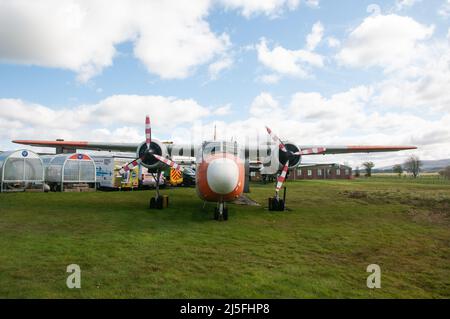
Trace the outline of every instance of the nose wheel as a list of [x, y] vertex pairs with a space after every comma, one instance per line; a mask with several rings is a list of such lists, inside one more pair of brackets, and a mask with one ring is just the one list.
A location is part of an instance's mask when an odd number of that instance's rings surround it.
[[228, 220], [228, 206], [227, 208], [224, 202], [220, 202], [217, 204], [217, 208], [216, 206], [214, 214], [214, 219], [220, 221], [224, 221]]
[[152, 174], [156, 184], [155, 187], [156, 192], [156, 196], [151, 198], [150, 200], [149, 207], [151, 209], [162, 209], [167, 208], [169, 204], [168, 197], [169, 196], [162, 196], [159, 191], [160, 186], [159, 184], [161, 173], [162, 172], [158, 169], [156, 174]]

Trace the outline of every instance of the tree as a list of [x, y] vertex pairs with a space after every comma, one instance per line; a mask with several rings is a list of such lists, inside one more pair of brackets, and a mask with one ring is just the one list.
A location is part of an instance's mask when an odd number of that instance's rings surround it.
[[355, 171], [355, 177], [360, 177], [360, 170], [359, 166], [356, 166]]
[[373, 162], [365, 162], [362, 164], [364, 167], [366, 172], [365, 176], [367, 177], [371, 177], [372, 172], [372, 168], [375, 166]]
[[447, 167], [440, 171], [439, 173], [443, 178], [450, 179], [450, 166], [447, 166]]
[[400, 177], [403, 172], [403, 168], [402, 165], [398, 164], [393, 167], [393, 172], [398, 174], [399, 176]]
[[406, 171], [410, 172], [413, 176], [415, 178], [417, 177], [420, 171], [421, 165], [422, 167], [422, 163], [417, 155], [412, 155], [405, 161], [404, 166], [406, 170]]

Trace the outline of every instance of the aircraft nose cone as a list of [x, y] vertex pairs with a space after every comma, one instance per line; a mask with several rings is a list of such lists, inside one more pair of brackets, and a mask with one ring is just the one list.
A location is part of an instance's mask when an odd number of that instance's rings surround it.
[[221, 159], [216, 159], [209, 163], [207, 170], [207, 181], [209, 186], [212, 191], [218, 194], [224, 195], [228, 194], [233, 191], [236, 187], [238, 182], [239, 176], [239, 170], [238, 166], [234, 160], [227, 158], [219, 158]]

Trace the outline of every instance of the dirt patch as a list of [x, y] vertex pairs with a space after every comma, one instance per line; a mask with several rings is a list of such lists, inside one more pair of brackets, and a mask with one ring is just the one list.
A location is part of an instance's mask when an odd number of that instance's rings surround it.
[[426, 222], [436, 224], [450, 224], [450, 214], [449, 216], [448, 212], [436, 211], [421, 210], [412, 208], [409, 212], [408, 210], [408, 214], [412, 219], [413, 221], [418, 222]]
[[368, 203], [375, 204], [379, 204], [396, 203], [406, 205], [411, 207], [407, 214], [415, 221], [418, 222], [427, 222], [435, 224], [450, 224], [450, 196], [442, 195], [399, 192], [379, 191], [368, 192], [366, 191], [349, 191], [347, 190], [339, 193], [349, 198], [361, 200]]
[[367, 199], [368, 197], [368, 193], [364, 191], [343, 191], [342, 193], [350, 198], [363, 199]]

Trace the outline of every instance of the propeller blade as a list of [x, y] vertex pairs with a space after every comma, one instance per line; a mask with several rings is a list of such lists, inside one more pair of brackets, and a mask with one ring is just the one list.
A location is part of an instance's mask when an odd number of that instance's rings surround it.
[[145, 127], [145, 132], [146, 140], [147, 150], [151, 149], [150, 148], [151, 142], [151, 128], [150, 119], [149, 115], [146, 116]]
[[293, 155], [302, 155], [319, 154], [324, 153], [326, 150], [327, 149], [323, 147], [320, 147], [316, 148], [309, 148], [300, 150], [299, 152], [293, 153]]
[[285, 181], [289, 167], [289, 161], [287, 161], [283, 168], [283, 169], [280, 175], [277, 180], [276, 189], [276, 194], [278, 194], [282, 186]]
[[177, 170], [182, 172], [183, 171], [184, 171], [183, 167], [171, 160], [161, 156], [154, 154], [153, 156], [160, 161]]
[[266, 126], [266, 129], [269, 135], [270, 135], [274, 142], [278, 143], [279, 147], [282, 151], [286, 152], [288, 151], [285, 146], [279, 138], [274, 134], [270, 128]]
[[143, 159], [143, 157], [139, 157], [141, 158], [138, 158], [129, 163], [125, 164], [119, 171], [119, 172], [121, 175], [128, 171], [133, 169], [141, 163]]

